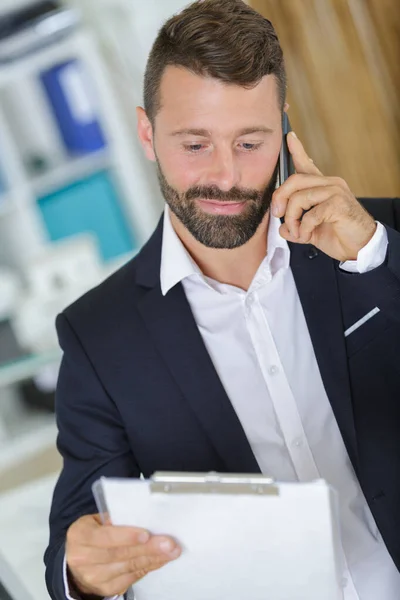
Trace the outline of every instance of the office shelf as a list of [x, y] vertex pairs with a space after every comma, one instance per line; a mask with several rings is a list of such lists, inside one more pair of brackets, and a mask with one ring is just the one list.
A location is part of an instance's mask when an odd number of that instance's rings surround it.
[[[22, 271], [28, 259], [50, 243], [51, 234], [47, 232], [37, 199], [54, 193], [103, 171], [109, 170], [114, 184], [117, 198], [136, 250], [148, 239], [159, 217], [159, 205], [156, 199], [149, 198], [152, 189], [142, 173], [142, 158], [133, 140], [117, 95], [114, 91], [110, 76], [95, 36], [87, 27], [81, 26], [67, 37], [10, 65], [0, 65], [0, 172], [5, 175], [5, 193], [0, 195], [0, 237], [12, 239], [12, 243], [0, 245], [1, 251], [0, 260]], [[41, 72], [52, 67], [77, 58], [88, 77], [88, 85], [93, 89], [96, 106], [96, 115], [107, 144], [104, 149], [78, 156], [71, 156], [65, 146], [55, 117], [50, 107], [49, 101], [39, 82]], [[27, 129], [31, 128], [29, 142], [35, 155], [35, 132], [49, 131], [48, 160], [41, 164], [33, 164], [26, 155], [29, 144], [24, 141], [24, 121]], [[32, 98], [28, 98], [21, 119], [18, 118], [20, 106], [24, 106], [24, 94], [18, 94], [18, 86], [32, 92]], [[43, 133], [38, 156], [46, 143], [46, 137]], [[14, 113], [15, 128], [9, 116], [10, 105]], [[21, 244], [21, 231], [24, 231], [25, 242]], [[12, 97], [12, 92], [16, 100], [13, 106]]]

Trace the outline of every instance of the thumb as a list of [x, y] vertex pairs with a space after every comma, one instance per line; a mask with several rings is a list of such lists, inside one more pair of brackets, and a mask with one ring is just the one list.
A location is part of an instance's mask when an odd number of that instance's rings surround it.
[[107, 512], [103, 512], [105, 513], [99, 513], [92, 515], [94, 519], [98, 525], [112, 525], [111, 519], [109, 513]]

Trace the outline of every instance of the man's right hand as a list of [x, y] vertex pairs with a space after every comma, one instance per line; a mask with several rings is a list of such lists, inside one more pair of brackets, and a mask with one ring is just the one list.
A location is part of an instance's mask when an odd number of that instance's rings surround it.
[[161, 567], [180, 556], [181, 550], [173, 539], [163, 536], [151, 536], [146, 530], [132, 527], [114, 526], [110, 524], [103, 525], [99, 515], [89, 515], [81, 517], [68, 528], [66, 543], [66, 561], [72, 585], [78, 589], [83, 595], [94, 595], [104, 597], [111, 597], [115, 595], [122, 595], [132, 585], [142, 578], [148, 573]]

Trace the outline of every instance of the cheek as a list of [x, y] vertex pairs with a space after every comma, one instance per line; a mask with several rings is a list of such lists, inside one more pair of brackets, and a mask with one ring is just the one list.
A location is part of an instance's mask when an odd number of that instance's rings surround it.
[[165, 175], [169, 183], [176, 189], [180, 191], [185, 191], [192, 186], [196, 185], [200, 181], [201, 173], [200, 161], [194, 159], [194, 157], [180, 155], [169, 152], [165, 156], [161, 164]]
[[251, 187], [260, 189], [266, 186], [270, 181], [276, 167], [279, 156], [279, 150], [275, 150], [261, 153], [255, 152], [252, 154], [242, 158], [242, 182], [247, 187]]

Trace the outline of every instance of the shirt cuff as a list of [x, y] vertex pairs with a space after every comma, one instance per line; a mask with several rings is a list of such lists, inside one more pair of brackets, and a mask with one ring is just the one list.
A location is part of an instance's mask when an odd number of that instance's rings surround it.
[[[64, 554], [63, 567], [63, 577], [65, 593], [67, 600], [82, 600], [78, 597], [75, 597], [71, 595], [70, 589], [68, 581], [67, 570], [66, 557]], [[117, 595], [114, 596], [105, 598], [105, 600], [123, 600], [123, 596]]]
[[365, 273], [378, 267], [384, 263], [386, 257], [388, 242], [387, 232], [384, 226], [379, 222], [377, 222], [377, 228], [371, 240], [359, 251], [356, 260], [341, 262], [339, 266], [343, 270], [352, 273]]

